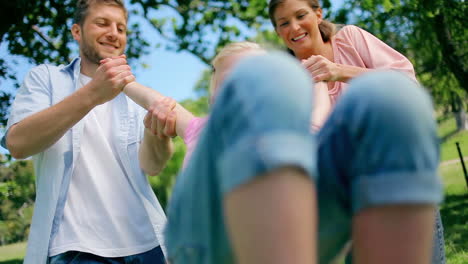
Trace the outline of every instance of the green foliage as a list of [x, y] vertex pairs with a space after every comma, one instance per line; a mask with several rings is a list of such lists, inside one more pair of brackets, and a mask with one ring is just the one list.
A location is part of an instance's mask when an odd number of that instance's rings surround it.
[[34, 176], [32, 163], [28, 161], [7, 162], [2, 158], [0, 169], [0, 201], [2, 201], [0, 205], [0, 245], [25, 240], [27, 237], [32, 216], [35, 193]]
[[167, 208], [166, 207], [168, 203], [173, 185], [180, 170], [185, 154], [185, 145], [180, 137], [174, 138], [174, 144], [175, 148], [173, 157], [169, 161], [163, 171], [158, 175], [149, 177], [149, 182], [159, 201], [163, 208]]
[[[169, 41], [168, 48], [173, 50], [180, 51], [185, 50], [195, 55], [208, 65], [211, 60], [217, 47], [221, 47], [232, 41], [246, 39], [251, 29], [257, 30], [263, 25], [267, 23], [267, 1], [261, 0], [246, 0], [204, 1], [198, 0], [194, 1], [178, 0], [131, 0], [131, 4], [136, 4], [142, 7], [144, 16], [158, 33]], [[161, 14], [160, 10], [164, 10], [166, 15]]]
[[209, 91], [212, 73], [212, 69], [210, 67], [209, 71], [208, 69], [203, 71], [200, 78], [199, 79], [195, 85], [194, 91], [195, 90], [196, 91], [198, 96], [205, 96], [205, 97], [209, 96]]
[[436, 0], [432, 1], [420, 0], [409, 0], [405, 1], [395, 0], [346, 0], [344, 5], [338, 13], [343, 22], [350, 21], [359, 25], [371, 32], [410, 58], [415, 66], [418, 77], [423, 84], [430, 89], [436, 101], [437, 105], [442, 106], [448, 111], [459, 111], [459, 109], [467, 109], [468, 93], [468, 47], [466, 43], [468, 36], [466, 28], [468, 22], [467, 15], [467, 5], [464, 0]]

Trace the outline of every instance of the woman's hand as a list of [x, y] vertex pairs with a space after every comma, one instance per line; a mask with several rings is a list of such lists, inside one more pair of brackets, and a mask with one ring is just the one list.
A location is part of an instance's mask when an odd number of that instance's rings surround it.
[[340, 69], [339, 65], [335, 63], [320, 55], [313, 55], [307, 59], [301, 61], [302, 65], [310, 72], [315, 82], [326, 81], [341, 81], [342, 77], [341, 76]]

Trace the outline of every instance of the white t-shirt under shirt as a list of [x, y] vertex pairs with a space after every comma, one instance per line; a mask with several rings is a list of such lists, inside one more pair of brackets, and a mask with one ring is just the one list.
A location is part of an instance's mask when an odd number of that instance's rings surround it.
[[[112, 143], [111, 104], [107, 102], [92, 109], [84, 118], [84, 126], [81, 149], [71, 180], [64, 209], [64, 216], [57, 233], [52, 239], [49, 249], [49, 257], [68, 251], [77, 251], [86, 252], [105, 257], [118, 257], [132, 255], [147, 251], [159, 245], [147, 214], [141, 201], [129, 182]], [[82, 85], [90, 81], [89, 77], [80, 74], [80, 81]]]

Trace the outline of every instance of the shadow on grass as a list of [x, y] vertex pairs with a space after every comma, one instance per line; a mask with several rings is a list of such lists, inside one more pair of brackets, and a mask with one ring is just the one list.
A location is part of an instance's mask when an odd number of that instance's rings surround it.
[[443, 114], [438, 117], [437, 118], [436, 120], [439, 125], [444, 122], [448, 120], [452, 117], [453, 117], [453, 114], [445, 113]]
[[456, 129], [448, 133], [440, 138], [440, 143], [444, 143], [445, 142], [453, 136], [457, 134], [457, 133], [461, 131]]
[[0, 261], [0, 264], [21, 264], [23, 263], [23, 259], [16, 259], [12, 260]]
[[467, 224], [468, 214], [468, 194], [448, 194], [445, 198], [444, 202], [441, 209], [442, 220], [444, 228], [444, 235], [446, 241], [452, 241], [457, 251], [465, 251], [468, 247], [468, 228]]

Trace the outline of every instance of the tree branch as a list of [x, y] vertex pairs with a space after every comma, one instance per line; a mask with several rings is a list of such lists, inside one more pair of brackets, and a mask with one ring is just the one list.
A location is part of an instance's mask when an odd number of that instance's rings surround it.
[[54, 43], [43, 33], [37, 25], [33, 25], [32, 28], [41, 38], [42, 39], [48, 44], [48, 46], [54, 50], [58, 51], [58, 49]]

